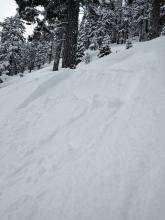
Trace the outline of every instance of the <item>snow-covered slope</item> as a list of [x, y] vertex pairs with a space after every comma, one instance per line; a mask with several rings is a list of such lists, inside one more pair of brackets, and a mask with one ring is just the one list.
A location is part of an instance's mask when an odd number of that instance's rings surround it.
[[88, 65], [81, 64], [77, 70], [61, 70], [57, 73], [52, 72], [50, 67], [35, 72], [5, 87], [0, 89], [0, 220], [141, 220], [165, 220], [165, 64], [164, 60], [165, 54], [165, 39], [163, 37], [152, 41], [136, 45], [133, 49], [122, 51], [92, 62]]

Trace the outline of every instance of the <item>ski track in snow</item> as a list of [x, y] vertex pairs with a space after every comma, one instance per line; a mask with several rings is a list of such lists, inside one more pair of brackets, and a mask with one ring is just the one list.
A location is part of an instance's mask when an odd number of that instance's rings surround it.
[[[123, 50], [101, 59], [93, 59], [89, 66], [81, 63], [77, 70], [61, 70], [57, 73], [52, 72], [50, 66], [26, 75], [24, 78], [7, 83], [0, 90], [0, 188], [0, 220], [7, 220], [105, 220], [164, 220], [165, 216], [165, 173], [164, 169], [165, 163], [165, 152], [164, 148], [165, 138], [165, 86], [164, 50], [165, 38], [162, 37], [153, 41], [139, 44], [129, 50]], [[119, 47], [113, 47], [114, 52]]]

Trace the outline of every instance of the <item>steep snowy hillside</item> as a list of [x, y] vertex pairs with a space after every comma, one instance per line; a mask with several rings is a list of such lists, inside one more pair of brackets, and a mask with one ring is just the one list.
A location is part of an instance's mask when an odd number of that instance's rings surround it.
[[50, 67], [34, 72], [19, 80], [15, 80], [12, 84], [0, 89], [0, 220], [165, 220], [165, 59], [165, 37], [151, 41], [139, 44], [129, 50], [124, 50], [101, 59], [96, 60], [87, 65], [81, 64], [77, 70], [61, 70], [57, 73], [52, 72]]

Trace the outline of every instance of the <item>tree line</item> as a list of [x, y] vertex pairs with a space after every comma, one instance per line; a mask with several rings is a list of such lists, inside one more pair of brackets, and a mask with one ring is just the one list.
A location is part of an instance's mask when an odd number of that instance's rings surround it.
[[[62, 68], [76, 68], [77, 64], [82, 61], [85, 52], [89, 49], [94, 50], [98, 50], [98, 56], [101, 57], [110, 53], [110, 43], [124, 44], [129, 39], [135, 38], [141, 41], [149, 40], [165, 34], [165, 0], [127, 0], [123, 2], [122, 0], [15, 0], [18, 6], [18, 11], [15, 17], [7, 17], [0, 25], [2, 29], [0, 33], [0, 76], [4, 73], [10, 75], [23, 74], [28, 68], [29, 72], [35, 69], [39, 69], [45, 64], [54, 61], [53, 70], [58, 71], [60, 59], [62, 59]], [[26, 39], [24, 38], [25, 30], [25, 21], [27, 25], [36, 24], [33, 34]], [[82, 13], [82, 18], [79, 22], [79, 14]], [[37, 8], [42, 5], [42, 11]]]

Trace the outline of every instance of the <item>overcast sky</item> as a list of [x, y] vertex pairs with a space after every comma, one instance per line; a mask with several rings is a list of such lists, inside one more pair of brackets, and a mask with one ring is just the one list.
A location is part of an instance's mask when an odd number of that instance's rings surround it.
[[[0, 21], [2, 21], [7, 17], [14, 16], [16, 14], [16, 10], [17, 6], [15, 2], [15, 0], [0, 0]], [[27, 31], [26, 32], [25, 37], [26, 37], [32, 33], [34, 26], [32, 25], [30, 26], [26, 26]], [[82, 17], [82, 15], [79, 16]]]
[[4, 18], [15, 15], [16, 14], [16, 10], [17, 4], [16, 6], [15, 0], [0, 0], [0, 21], [3, 21], [4, 19]]
[[[14, 16], [16, 14], [16, 10], [17, 6], [15, 2], [15, 0], [0, 0], [0, 21], [2, 21], [7, 17]], [[32, 33], [33, 27], [34, 26], [26, 26], [26, 28], [27, 30], [25, 35], [26, 37]]]

